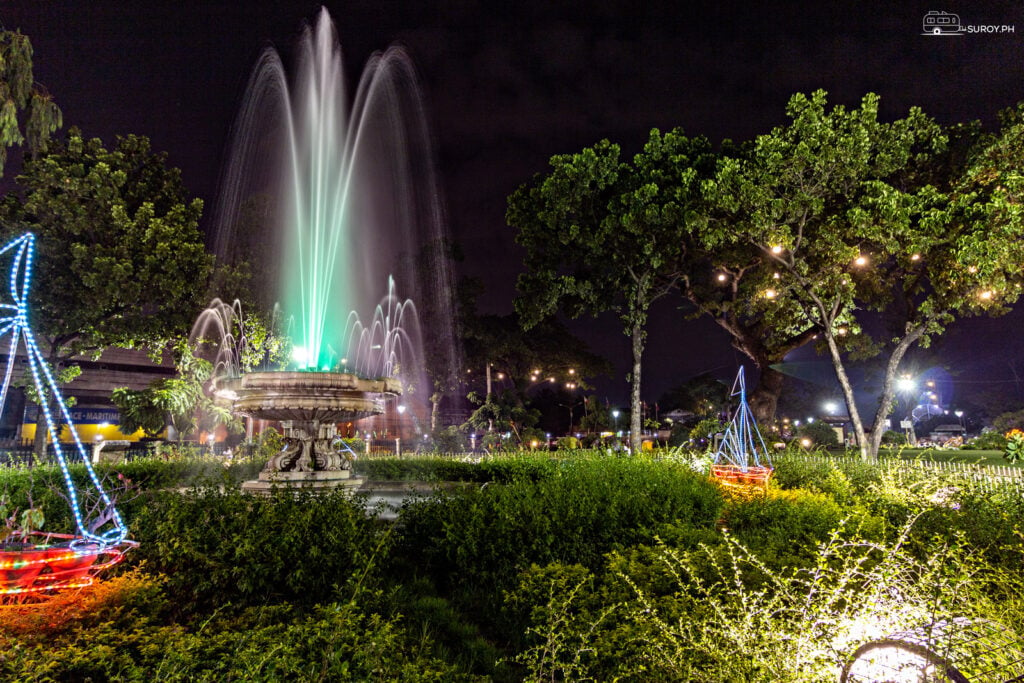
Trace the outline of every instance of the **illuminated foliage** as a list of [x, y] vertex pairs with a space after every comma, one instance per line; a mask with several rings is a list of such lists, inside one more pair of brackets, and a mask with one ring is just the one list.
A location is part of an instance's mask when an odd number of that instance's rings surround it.
[[526, 249], [526, 272], [519, 276], [516, 307], [528, 327], [560, 310], [572, 317], [616, 311], [631, 342], [632, 355], [630, 428], [633, 449], [639, 452], [642, 414], [640, 398], [642, 357], [646, 341], [646, 323], [651, 304], [672, 291], [682, 275], [684, 253], [680, 230], [695, 218], [693, 205], [698, 195], [699, 168], [707, 164], [710, 157], [709, 143], [701, 138], [687, 138], [677, 130], [663, 135], [655, 129], [641, 152], [628, 162], [620, 158], [620, 147], [605, 140], [576, 154], [552, 156], [550, 172], [519, 188], [509, 199], [507, 222], [518, 231], [516, 241]]
[[[1016, 195], [1022, 190], [1016, 170], [1022, 129], [1011, 115], [999, 136], [979, 139], [974, 125], [943, 130], [916, 107], [890, 124], [878, 120], [878, 96], [867, 95], [857, 109], [828, 108], [824, 91], [809, 96], [795, 95], [786, 109], [791, 122], [757, 138], [744, 154], [724, 159], [705, 191], [717, 214], [707, 235], [709, 246], [745, 243], [758, 249], [781, 276], [762, 301], [789, 305], [798, 324], [810, 324], [828, 349], [847, 400], [848, 410], [866, 457], [875, 456], [883, 430], [874, 430], [870, 444], [855, 403], [842, 352], [855, 349], [866, 355], [884, 351], [885, 374], [874, 423], [882, 423], [890, 411], [899, 364], [912, 346], [924, 346], [956, 319], [980, 313], [1001, 313], [1017, 298], [1024, 241]], [[892, 328], [879, 339], [870, 339], [861, 326], [856, 311], [885, 311]]]

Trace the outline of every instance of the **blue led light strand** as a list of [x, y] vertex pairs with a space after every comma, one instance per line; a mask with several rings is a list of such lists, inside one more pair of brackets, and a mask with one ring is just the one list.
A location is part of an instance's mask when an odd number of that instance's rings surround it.
[[11, 334], [7, 365], [0, 394], [0, 412], [2, 412], [20, 338], [24, 340], [28, 363], [38, 395], [42, 398], [51, 392], [71, 433], [75, 448], [102, 502], [110, 512], [112, 528], [100, 533], [90, 532], [82, 512], [78, 493], [74, 485], [59, 439], [59, 433], [47, 399], [40, 403], [48, 429], [53, 438], [55, 455], [63, 476], [77, 529], [78, 543], [90, 543], [108, 546], [119, 544], [127, 538], [127, 529], [113, 503], [101, 484], [75, 426], [63, 397], [28, 324], [28, 295], [34, 251], [34, 235], [27, 233], [0, 248], [0, 256], [15, 250], [14, 260], [10, 273], [10, 292], [14, 305], [0, 304], [0, 315], [12, 310], [14, 316], [0, 317], [0, 335]]
[[731, 396], [739, 396], [739, 404], [730, 423], [726, 429], [719, 447], [714, 456], [714, 464], [726, 464], [737, 467], [746, 472], [750, 466], [759, 467], [769, 464], [768, 451], [746, 399], [744, 368], [741, 365], [733, 386]]

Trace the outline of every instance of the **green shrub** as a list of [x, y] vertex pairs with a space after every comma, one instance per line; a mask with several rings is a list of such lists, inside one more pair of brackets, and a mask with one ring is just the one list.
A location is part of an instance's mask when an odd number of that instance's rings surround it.
[[114, 610], [106, 609], [89, 616], [74, 629], [56, 638], [44, 641], [0, 636], [6, 656], [0, 658], [0, 675], [4, 680], [129, 681], [250, 681], [319, 680], [342, 681], [390, 680], [415, 681], [466, 681], [475, 679], [433, 656], [431, 641], [423, 635], [406, 632], [399, 616], [388, 617], [363, 610], [356, 602], [323, 604], [305, 612], [284, 606], [247, 610], [235, 616], [214, 615], [194, 629], [158, 623], [137, 599]]
[[455, 426], [449, 426], [447, 427], [435, 430], [432, 437], [433, 443], [433, 450], [440, 453], [464, 453], [468, 451], [468, 440], [464, 432]]
[[813, 446], [821, 448], [831, 448], [839, 446], [839, 439], [834, 429], [826, 423], [821, 421], [816, 421], [811, 423], [802, 425], [797, 429], [796, 434], [802, 438], [807, 438], [811, 440]]
[[724, 432], [726, 425], [716, 418], [705, 418], [700, 421], [689, 430], [689, 438], [692, 443], [698, 446], [704, 446], [710, 449], [714, 442], [714, 435]]
[[505, 483], [491, 483], [480, 489], [466, 489], [407, 505], [400, 513], [401, 556], [414, 559], [417, 570], [428, 572], [446, 591], [456, 586], [463, 600], [477, 603], [477, 610], [497, 610], [496, 598], [514, 586], [519, 572], [532, 564], [562, 562], [594, 567], [601, 565], [603, 554], [615, 548], [651, 542], [662, 525], [674, 523], [713, 528], [722, 503], [720, 494], [709, 481], [680, 465], [613, 458], [587, 458], [557, 462], [557, 472], [540, 478], [529, 476], [513, 478]]
[[557, 446], [558, 450], [576, 450], [580, 448], [580, 440], [573, 436], [566, 436], [564, 437], [560, 437], [557, 441]]
[[882, 444], [891, 446], [900, 445], [905, 445], [907, 442], [906, 434], [892, 430], [887, 430], [883, 433], [881, 442]]
[[732, 501], [724, 513], [724, 524], [737, 539], [760, 555], [769, 557], [774, 566], [797, 565], [815, 553], [818, 545], [827, 540], [833, 530], [843, 525], [869, 538], [878, 539], [882, 537], [883, 524], [881, 519], [872, 516], [862, 508], [840, 505], [828, 494], [797, 490], [771, 490], [766, 496]]
[[1001, 451], [1005, 450], [1006, 444], [1006, 438], [1003, 433], [996, 431], [984, 432], [968, 441], [964, 444], [963, 448], [967, 450], [996, 450]]
[[[526, 667], [523, 680], [609, 680], [805, 682], [831, 681], [860, 644], [899, 631], [953, 617], [1001, 619], [1014, 629], [1024, 590], [1019, 573], [992, 571], [972, 558], [969, 547], [956, 542], [936, 545], [922, 558], [907, 552], [899, 543], [881, 543], [852, 538], [846, 532], [831, 535], [815, 550], [807, 568], [778, 567], [732, 537], [717, 545], [684, 551], [668, 547], [653, 549], [644, 559], [605, 574], [603, 582], [571, 567], [551, 567], [524, 575], [524, 588], [535, 607], [525, 648], [515, 659]], [[661, 575], [654, 592], [649, 578], [635, 576], [636, 569]], [[610, 583], [617, 580], [623, 588], [610, 590]]]
[[319, 495], [304, 491], [278, 491], [269, 497], [254, 496], [237, 491], [206, 488], [189, 494], [161, 493], [151, 496], [132, 521], [133, 536], [141, 545], [131, 558], [168, 577], [166, 589], [176, 604], [193, 612], [233, 603], [235, 607], [288, 601], [301, 605], [325, 602], [357, 581], [370, 581], [380, 554], [386, 552], [386, 538], [366, 512], [362, 503], [340, 491]]

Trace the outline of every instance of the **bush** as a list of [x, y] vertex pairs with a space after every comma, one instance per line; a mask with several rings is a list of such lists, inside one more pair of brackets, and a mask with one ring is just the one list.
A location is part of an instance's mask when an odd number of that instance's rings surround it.
[[1006, 447], [1006, 438], [1003, 433], [995, 431], [987, 431], [970, 440], [964, 444], [963, 448], [967, 450], [996, 450], [1003, 451]]
[[499, 610], [501, 593], [514, 588], [519, 571], [531, 565], [559, 561], [593, 567], [601, 565], [603, 554], [615, 548], [652, 542], [659, 529], [670, 523], [712, 528], [723, 502], [717, 489], [706, 479], [679, 465], [613, 458], [584, 458], [557, 462], [557, 473], [541, 477], [516, 477], [504, 484], [492, 483], [480, 489], [466, 489], [407, 504], [399, 516], [401, 556], [415, 559], [416, 571], [427, 571], [444, 591], [455, 589], [464, 605], [486, 612]]
[[1003, 413], [993, 419], [992, 426], [994, 430], [1001, 433], [1005, 433], [1014, 429], [1024, 429], [1024, 410], [1017, 410]]
[[557, 442], [557, 449], [561, 451], [570, 450], [576, 450], [580, 448], [580, 442], [575, 436], [566, 436], [558, 439]]
[[720, 545], [689, 550], [661, 547], [605, 573], [603, 581], [578, 568], [555, 565], [526, 575], [523, 588], [535, 606], [526, 648], [515, 659], [527, 668], [524, 680], [610, 680], [803, 682], [836, 680], [836, 674], [861, 644], [899, 631], [954, 617], [973, 619], [1016, 619], [1024, 589], [1018, 573], [992, 571], [980, 564], [961, 543], [938, 544], [922, 557], [914, 556], [899, 544], [874, 542], [839, 533], [813, 549], [808, 568], [783, 568], [729, 536]]
[[705, 446], [710, 449], [714, 442], [714, 435], [722, 432], [726, 429], [726, 425], [716, 418], [707, 418], [702, 420], [692, 427], [689, 432], [689, 438], [692, 443], [698, 446]]
[[196, 628], [160, 624], [147, 602], [166, 604], [167, 599], [150, 592], [128, 596], [118, 604], [103, 605], [81, 618], [75, 627], [53, 638], [0, 636], [5, 655], [0, 660], [0, 675], [5, 680], [124, 681], [248, 681], [319, 680], [342, 681], [390, 680], [415, 681], [464, 681], [473, 679], [430, 653], [436, 649], [427, 634], [406, 632], [399, 616], [386, 616], [365, 610], [355, 601], [320, 605], [308, 611], [297, 611], [287, 607], [252, 608], [236, 616], [213, 615]]
[[907, 442], [907, 436], [903, 433], [892, 430], [888, 430], [883, 433], [881, 443], [888, 446], [905, 445]]
[[282, 602], [304, 605], [328, 601], [355, 580], [368, 580], [387, 540], [358, 500], [350, 499], [343, 490], [321, 495], [303, 491], [276, 491], [268, 498], [227, 490], [207, 488], [186, 495], [168, 492], [152, 495], [132, 521], [133, 536], [141, 545], [130, 557], [167, 576], [166, 589], [175, 604], [194, 612], [234, 603], [234, 607]]
[[820, 421], [816, 421], [811, 423], [802, 425], [797, 429], [796, 434], [800, 437], [807, 438], [811, 440], [814, 446], [821, 448], [831, 448], [839, 446], [839, 439], [834, 429], [829, 425]]
[[863, 508], [839, 505], [829, 494], [797, 490], [773, 490], [763, 497], [732, 501], [724, 514], [724, 524], [739, 541], [770, 561], [773, 566], [799, 565], [814, 554], [818, 545], [826, 541], [833, 530], [844, 524], [864, 536], [874, 539], [881, 539], [883, 527], [882, 519], [870, 516]]
[[435, 430], [432, 437], [433, 441], [433, 450], [440, 453], [464, 453], [469, 450], [467, 437], [457, 426], [450, 426], [445, 428]]

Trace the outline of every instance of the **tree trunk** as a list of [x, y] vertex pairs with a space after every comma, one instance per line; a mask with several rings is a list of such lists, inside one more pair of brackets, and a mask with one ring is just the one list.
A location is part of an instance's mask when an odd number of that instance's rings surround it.
[[440, 392], [434, 392], [430, 398], [431, 408], [430, 421], [431, 433], [436, 433], [437, 427], [438, 426], [439, 412], [440, 405], [443, 397]]
[[880, 446], [884, 430], [882, 426], [892, 411], [892, 406], [895, 393], [895, 380], [899, 366], [908, 350], [922, 335], [924, 331], [923, 327], [918, 327], [907, 333], [897, 344], [887, 361], [882, 393], [876, 413], [868, 455], [872, 459], [876, 459]]
[[33, 451], [38, 461], [43, 462], [47, 461], [47, 454], [46, 445], [47, 441], [46, 437], [49, 428], [45, 416], [44, 408], [42, 404], [37, 404], [36, 426], [33, 444]]
[[750, 394], [749, 405], [756, 421], [766, 427], [774, 423], [778, 401], [784, 384], [784, 375], [771, 367], [765, 361], [764, 364], [756, 363], [760, 371], [760, 378], [754, 391]]
[[633, 323], [631, 334], [633, 360], [631, 378], [631, 402], [630, 425], [630, 448], [633, 454], [639, 454], [641, 446], [641, 362], [644, 345], [643, 328], [642, 323]]
[[831, 332], [826, 332], [825, 335], [836, 375], [842, 389], [847, 406], [850, 419], [853, 425], [857, 442], [862, 459], [866, 460], [870, 458], [868, 444], [863, 424], [857, 408], [852, 388], [843, 363], [839, 349]]
[[[485, 366], [486, 388], [486, 392], [485, 403], [491, 404], [492, 388], [491, 363], [487, 362]], [[493, 432], [494, 428], [494, 422], [493, 417], [488, 419], [488, 432]]]

